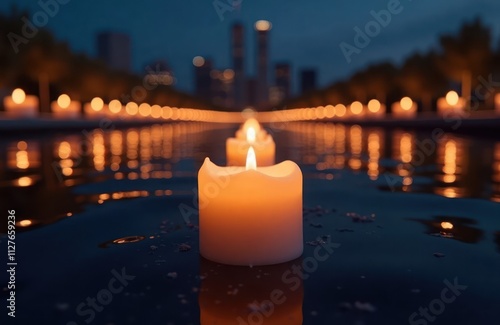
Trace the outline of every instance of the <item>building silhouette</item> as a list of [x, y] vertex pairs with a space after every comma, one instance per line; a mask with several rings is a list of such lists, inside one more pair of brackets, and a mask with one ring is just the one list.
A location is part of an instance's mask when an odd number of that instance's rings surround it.
[[244, 33], [244, 27], [241, 23], [237, 23], [233, 25], [231, 35], [232, 40], [231, 49], [231, 53], [233, 65], [234, 76], [233, 99], [235, 109], [243, 109], [246, 105], [246, 99], [245, 92], [246, 94], [244, 59], [245, 61]]
[[291, 71], [290, 64], [286, 63], [277, 63], [275, 66], [275, 84], [278, 94], [280, 101], [290, 98], [291, 92]]
[[131, 65], [131, 43], [130, 38], [127, 34], [115, 32], [102, 32], [97, 35], [97, 49], [98, 57], [105, 62], [107, 66], [117, 70], [130, 71]]
[[212, 81], [211, 72], [213, 68], [212, 60], [198, 56], [193, 59], [195, 79], [195, 93], [197, 97], [204, 100], [212, 102]]
[[255, 27], [257, 39], [257, 55], [256, 59], [257, 73], [257, 91], [256, 96], [257, 102], [256, 104], [257, 108], [261, 108], [265, 107], [268, 103], [269, 99], [268, 76], [269, 55], [268, 52], [269, 32], [271, 29], [271, 23], [265, 20], [260, 20], [255, 23]]
[[305, 69], [301, 71], [300, 75], [301, 89], [301, 93], [303, 93], [316, 89], [317, 85], [317, 74], [315, 69]]

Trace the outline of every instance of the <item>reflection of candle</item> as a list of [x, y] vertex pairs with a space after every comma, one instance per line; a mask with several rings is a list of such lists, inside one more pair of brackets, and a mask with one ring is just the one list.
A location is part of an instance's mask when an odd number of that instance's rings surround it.
[[303, 323], [302, 305], [303, 301], [303, 286], [301, 277], [293, 275], [293, 268], [302, 263], [299, 259], [291, 262], [276, 265], [250, 268], [246, 267], [221, 265], [209, 261], [205, 259], [201, 259], [200, 277], [202, 278], [199, 296], [200, 316], [201, 325], [257, 324], [268, 325], [274, 324], [281, 325], [298, 325]]
[[22, 89], [17, 88], [13, 91], [11, 96], [6, 96], [4, 99], [4, 104], [5, 110], [8, 116], [15, 117], [36, 117], [39, 113], [38, 109], [39, 105], [39, 101], [37, 97], [32, 95], [26, 95]]
[[244, 166], [246, 162], [246, 156], [250, 146], [253, 146], [256, 155], [257, 165], [262, 166], [269, 166], [275, 164], [275, 144], [271, 136], [267, 134], [263, 137], [257, 139], [257, 131], [252, 127], [247, 128], [247, 134], [246, 139], [232, 138], [228, 138], [226, 142], [226, 150], [227, 166]]
[[70, 97], [65, 94], [63, 94], [58, 97], [57, 101], [53, 101], [51, 104], [51, 109], [54, 117], [61, 118], [78, 118], [80, 114], [80, 107], [81, 107], [80, 103], [76, 101], [72, 101]]
[[405, 97], [400, 100], [400, 102], [393, 103], [392, 108], [392, 115], [395, 117], [404, 118], [408, 118], [415, 117], [417, 112], [417, 105], [412, 99], [408, 97]]
[[247, 139], [248, 135], [249, 129], [253, 129], [255, 132], [255, 136], [257, 140], [261, 140], [265, 138], [267, 136], [267, 132], [263, 129], [258, 121], [254, 118], [248, 118], [244, 123], [240, 129], [236, 131], [236, 138], [242, 140], [243, 140]]
[[465, 108], [465, 99], [460, 97], [459, 96], [455, 91], [449, 91], [446, 96], [438, 99], [437, 103], [437, 107], [438, 113], [442, 114], [446, 114], [446, 112], [454, 112], [456, 113], [463, 112]]
[[218, 167], [207, 158], [198, 173], [198, 186], [200, 217], [200, 252], [205, 258], [221, 263], [235, 265], [265, 265], [281, 263], [299, 257], [303, 250], [302, 217], [302, 174], [298, 166], [293, 161], [286, 161], [273, 166], [256, 168], [250, 159], [246, 167]]

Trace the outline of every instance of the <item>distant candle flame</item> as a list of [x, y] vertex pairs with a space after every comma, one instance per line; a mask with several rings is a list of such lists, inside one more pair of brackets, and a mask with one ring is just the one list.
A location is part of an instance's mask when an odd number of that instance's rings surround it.
[[66, 94], [63, 94], [58, 97], [57, 102], [60, 107], [64, 109], [68, 108], [70, 105], [71, 101], [70, 97]]
[[253, 127], [249, 127], [247, 131], [247, 141], [250, 143], [254, 143], [256, 139], [256, 131]]
[[405, 97], [401, 99], [400, 104], [401, 108], [404, 110], [408, 111], [412, 108], [413, 104], [413, 100], [412, 99], [408, 97]]
[[18, 104], [22, 104], [25, 100], [26, 96], [24, 91], [22, 89], [18, 88], [12, 92], [12, 99], [14, 103]]
[[459, 96], [458, 96], [457, 92], [453, 91], [449, 91], [446, 95], [445, 100], [446, 98], [446, 102], [451, 106], [454, 106], [458, 104], [459, 100]]
[[453, 224], [449, 222], [441, 222], [441, 227], [444, 229], [449, 229], [447, 230], [453, 229]]
[[250, 147], [247, 154], [246, 163], [246, 170], [256, 170], [257, 166], [255, 151], [251, 145]]

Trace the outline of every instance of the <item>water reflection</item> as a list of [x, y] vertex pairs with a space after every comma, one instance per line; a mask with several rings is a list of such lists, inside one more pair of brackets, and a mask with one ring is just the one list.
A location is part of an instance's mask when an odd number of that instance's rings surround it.
[[[486, 198], [500, 202], [500, 144], [492, 144], [447, 134], [439, 141], [432, 140], [431, 134], [405, 130], [385, 130], [381, 128], [353, 126], [330, 123], [299, 123], [289, 123], [286, 130], [292, 132], [290, 146], [294, 147], [291, 156], [303, 165], [312, 165], [318, 174], [307, 177], [333, 179], [332, 171], [346, 168], [355, 172], [365, 172], [370, 179], [379, 181], [378, 188], [387, 191], [422, 192], [431, 193], [450, 198], [460, 198], [465, 197]], [[488, 194], [490, 183], [493, 187], [492, 194]], [[494, 150], [494, 163], [489, 157]], [[487, 171], [493, 166], [492, 174]], [[471, 157], [481, 157], [481, 159], [471, 159]]]
[[[164, 196], [179, 194], [186, 195], [185, 191], [175, 191], [171, 188], [159, 188], [149, 193], [143, 190], [118, 191], [109, 193], [99, 193], [84, 195], [73, 195], [73, 187], [79, 184], [96, 183], [112, 179], [116, 180], [127, 179], [169, 179], [175, 176], [196, 176], [195, 171], [186, 172], [178, 162], [188, 159], [201, 161], [198, 148], [206, 146], [209, 139], [204, 132], [220, 129], [220, 126], [200, 123], [177, 123], [105, 132], [101, 130], [83, 131], [77, 134], [59, 136], [42, 140], [34, 138], [22, 139], [14, 141], [0, 142], [0, 205], [6, 209], [16, 208], [16, 215], [23, 216], [32, 223], [20, 223], [20, 232], [68, 217], [81, 210], [84, 205], [90, 203], [102, 204], [106, 201], [138, 197], [147, 195]], [[6, 232], [6, 225], [1, 224], [0, 231]]]
[[493, 169], [492, 174], [492, 200], [498, 202], [500, 202], [500, 143], [495, 144], [494, 153], [494, 160], [492, 168]]
[[467, 243], [477, 243], [484, 237], [484, 232], [478, 228], [474, 227], [477, 223], [474, 219], [458, 217], [440, 216], [434, 216], [431, 220], [425, 219], [409, 219], [424, 225], [426, 229], [425, 233], [452, 239]]
[[[222, 144], [227, 137], [233, 135], [233, 126], [203, 123], [171, 123], [144, 127], [104, 132], [100, 130], [83, 131], [79, 133], [42, 139], [31, 138], [7, 139], [0, 142], [0, 203], [6, 209], [15, 206], [26, 219], [33, 220], [33, 224], [22, 229], [27, 229], [67, 217], [68, 213], [74, 213], [87, 203], [103, 203], [109, 200], [144, 196], [144, 189], [139, 186], [124, 189], [115, 184], [116, 190], [84, 195], [73, 195], [74, 186], [110, 181], [162, 179], [170, 181], [151, 191], [146, 195], [191, 195], [188, 189], [177, 188], [184, 177], [196, 178], [196, 168], [207, 155], [220, 164], [224, 164], [225, 150]], [[316, 123], [297, 122], [287, 124], [278, 130], [268, 130], [276, 138], [278, 160], [292, 159], [304, 167], [304, 177], [333, 180], [337, 170], [345, 169], [364, 174], [373, 181], [377, 181], [376, 186], [383, 190], [432, 193], [451, 198], [469, 197], [486, 198], [500, 202], [500, 143], [491, 143], [447, 135], [439, 143], [429, 142], [430, 134], [399, 130], [386, 130], [378, 128], [320, 122]], [[1, 225], [0, 230], [5, 231], [5, 225]]]
[[292, 274], [292, 265], [301, 263], [300, 259], [286, 263], [271, 266], [253, 267], [230, 266], [217, 264], [202, 258], [200, 269], [201, 286], [199, 294], [200, 318], [200, 324], [205, 325], [218, 324], [222, 325], [237, 324], [284, 324], [297, 325], [302, 324], [303, 318], [302, 310], [303, 298], [303, 286], [301, 278]]
[[494, 237], [495, 235], [495, 242], [497, 246], [497, 250], [500, 254], [500, 231], [496, 231], [498, 232], [495, 232]]
[[436, 176], [436, 180], [441, 184], [435, 188], [435, 193], [450, 198], [459, 198], [469, 195], [469, 189], [462, 184], [465, 180], [464, 170], [467, 170], [466, 150], [468, 145], [465, 140], [457, 137], [447, 136], [444, 140], [438, 143], [437, 154], [437, 165], [439, 169], [439, 173]]
[[143, 236], [125, 236], [127, 237], [123, 237], [107, 241], [98, 245], [101, 248], [107, 248], [111, 245], [118, 245], [134, 243], [144, 240], [147, 237]]

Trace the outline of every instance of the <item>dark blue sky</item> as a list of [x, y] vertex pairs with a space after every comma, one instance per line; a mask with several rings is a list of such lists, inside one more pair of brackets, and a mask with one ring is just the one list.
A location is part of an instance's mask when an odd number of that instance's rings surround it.
[[[225, 13], [222, 22], [213, 6], [213, 0], [151, 0], [139, 1], [117, 0], [70, 0], [68, 4], [62, 5], [57, 15], [50, 19], [48, 26], [55, 34], [58, 39], [68, 41], [74, 50], [95, 55], [95, 36], [98, 31], [107, 30], [121, 31], [130, 34], [133, 48], [132, 58], [134, 71], [141, 72], [146, 64], [157, 59], [165, 59], [172, 68], [178, 80], [176, 87], [185, 91], [192, 91], [192, 58], [197, 55], [213, 57], [217, 68], [230, 67], [229, 46], [229, 33], [231, 24], [237, 19], [247, 25], [247, 73], [253, 74], [254, 52], [253, 44], [255, 37], [252, 26], [256, 20], [265, 19], [272, 21], [270, 54], [272, 62], [289, 61], [292, 65], [294, 75], [293, 86], [298, 87], [297, 74], [301, 68], [318, 67], [320, 85], [324, 86], [349, 75], [369, 63], [390, 59], [398, 63], [408, 54], [417, 50], [424, 51], [436, 45], [439, 34], [457, 31], [462, 22], [480, 16], [486, 24], [492, 27], [496, 45], [500, 34], [500, 0], [401, 0], [402, 12], [392, 17], [391, 23], [381, 31], [361, 53], [352, 56], [352, 63], [347, 63], [339, 46], [342, 41], [353, 44], [354, 32], [353, 28], [357, 26], [363, 28], [372, 18], [369, 11], [385, 9], [391, 0], [241, 0], [241, 8]], [[41, 8], [34, 0], [1, 1], [0, 10], [8, 13], [12, 4], [35, 12]], [[233, 0], [217, 0], [221, 2], [228, 2]]]

